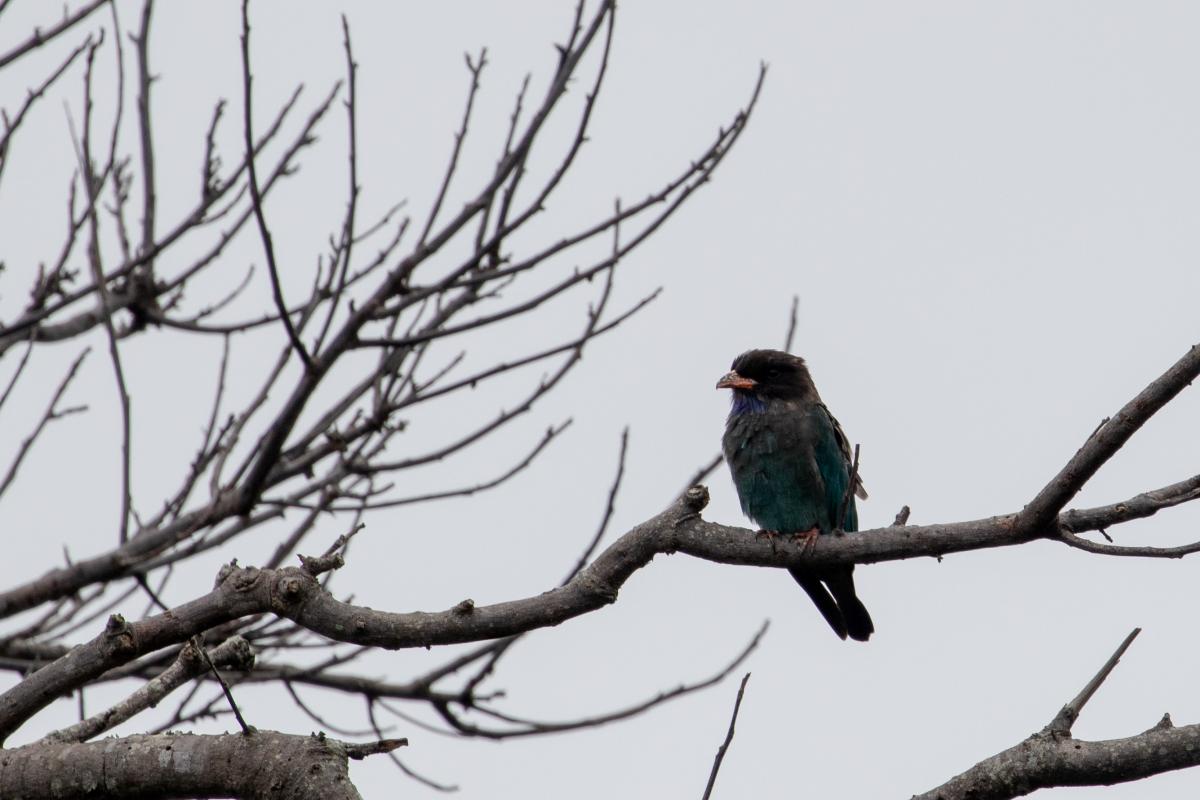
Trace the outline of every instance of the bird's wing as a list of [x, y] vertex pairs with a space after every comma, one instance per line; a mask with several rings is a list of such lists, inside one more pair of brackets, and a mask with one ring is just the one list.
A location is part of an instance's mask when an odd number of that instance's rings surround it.
[[[849, 442], [840, 424], [825, 405], [821, 402], [820, 406], [828, 416], [832, 424], [838, 445], [844, 456], [848, 465], [853, 464], [853, 457]], [[861, 475], [857, 475], [855, 482], [855, 495], [860, 499], [864, 500], [868, 498], [868, 494], [862, 482]]]

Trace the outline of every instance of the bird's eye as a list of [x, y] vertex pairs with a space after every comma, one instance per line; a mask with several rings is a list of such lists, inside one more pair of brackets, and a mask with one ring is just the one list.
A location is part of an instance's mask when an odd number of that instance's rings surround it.
[[773, 378], [779, 377], [781, 373], [781, 369], [777, 367], [773, 367], [768, 370], [768, 377]]

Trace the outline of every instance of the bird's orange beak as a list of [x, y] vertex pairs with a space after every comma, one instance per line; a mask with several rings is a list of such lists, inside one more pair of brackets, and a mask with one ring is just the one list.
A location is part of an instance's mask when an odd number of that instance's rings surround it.
[[737, 371], [730, 371], [721, 378], [717, 383], [715, 388], [720, 389], [724, 388], [746, 390], [752, 390], [758, 385], [754, 380], [741, 376]]

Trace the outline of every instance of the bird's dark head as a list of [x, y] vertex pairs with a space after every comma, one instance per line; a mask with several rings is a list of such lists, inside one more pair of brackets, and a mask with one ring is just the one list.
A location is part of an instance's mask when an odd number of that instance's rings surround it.
[[759, 349], [748, 351], [738, 356], [731, 365], [731, 370], [718, 381], [716, 388], [728, 388], [734, 391], [735, 406], [740, 398], [764, 403], [773, 400], [800, 400], [817, 399], [817, 393], [803, 359], [782, 351]]

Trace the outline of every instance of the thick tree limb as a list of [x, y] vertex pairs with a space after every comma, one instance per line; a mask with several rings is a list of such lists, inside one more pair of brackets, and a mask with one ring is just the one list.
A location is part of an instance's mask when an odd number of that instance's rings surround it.
[[34, 744], [0, 753], [0, 796], [29, 799], [69, 797], [162, 797], [311, 798], [315, 800], [357, 800], [361, 797], [348, 778], [347, 759], [388, 752], [406, 744], [407, 740], [386, 740], [374, 743], [352, 744], [320, 736], [297, 736], [260, 730], [249, 736], [238, 734], [210, 735], [178, 734], [138, 735], [90, 743]]
[[1122, 739], [1099, 741], [1084, 741], [1071, 738], [1071, 728], [1082, 707], [1108, 676], [1139, 631], [1135, 629], [1073, 701], [1068, 702], [1051, 723], [1019, 744], [981, 762], [937, 788], [917, 796], [912, 800], [1007, 800], [1049, 787], [1109, 785], [1137, 780], [1164, 772], [1200, 765], [1200, 724], [1174, 728], [1168, 714], [1156, 725], [1143, 733]]
[[[1060, 537], [1061, 530], [1099, 529], [1130, 517], [1129, 505], [1138, 505], [1138, 517], [1196, 496], [1190, 480], [1111, 506], [1057, 515], [1043, 529], [1029, 528], [1024, 512], [969, 522], [926, 526], [895, 526], [854, 535], [822, 537], [811, 548], [784, 538], [767, 540], [743, 529], [707, 523], [698, 516], [709, 500], [706, 488], [694, 486], [665, 511], [628, 532], [567, 583], [538, 596], [486, 606], [463, 603], [446, 612], [383, 613], [342, 603], [326, 593], [308, 571], [292, 568], [266, 570], [229, 568], [217, 588], [210, 594], [161, 615], [130, 624], [115, 615], [102, 636], [76, 648], [0, 696], [0, 739], [6, 738], [47, 703], [113, 668], [158, 649], [179, 643], [214, 626], [259, 613], [274, 612], [332, 640], [393, 649], [496, 639], [556, 624], [614, 602], [621, 584], [657, 554], [680, 551], [712, 561], [762, 566], [816, 566], [883, 561], [1017, 544], [1039, 537]], [[1180, 381], [1181, 363], [1191, 370], [1200, 369], [1199, 349], [1195, 348], [1138, 397]]]
[[[465, 602], [447, 611], [396, 613], [377, 611], [341, 602], [324, 590], [312, 574], [294, 567], [275, 570], [229, 567], [214, 592], [160, 615], [130, 624], [114, 616], [105, 632], [30, 676], [0, 696], [0, 741], [48, 703], [110, 669], [226, 622], [270, 611], [332, 640], [391, 649], [453, 644], [501, 638], [560, 623], [614, 602], [623, 583], [658, 554], [679, 552], [721, 563], [776, 567], [869, 563], [1019, 544], [1028, 541], [1030, 535], [1014, 526], [1015, 514], [968, 522], [925, 526], [893, 526], [851, 535], [822, 537], [810, 548], [782, 536], [769, 540], [749, 530], [706, 522], [698, 516], [709, 500], [705, 487], [693, 487], [662, 513], [628, 531], [569, 582], [533, 597], [483, 606]], [[1090, 508], [1078, 516], [1102, 523], [1105, 518]], [[1057, 520], [1047, 534], [1057, 531]]]
[[147, 708], [152, 707], [181, 685], [202, 675], [210, 669], [210, 660], [218, 667], [246, 670], [253, 666], [254, 658], [251, 648], [244, 638], [237, 636], [228, 640], [211, 652], [208, 659], [203, 658], [201, 652], [190, 641], [171, 665], [124, 700], [100, 713], [73, 725], [50, 734], [44, 738], [43, 742], [61, 742], [86, 741], [122, 723]]
[[1065, 786], [1095, 786], [1129, 782], [1165, 772], [1200, 765], [1200, 724], [1182, 727], [1155, 727], [1141, 734], [1123, 739], [1090, 741], [1035, 735], [1015, 746], [982, 762], [938, 788], [914, 797], [913, 800], [1003, 800], [1023, 796], [1042, 788]]
[[[230, 569], [213, 593], [157, 617], [130, 624], [113, 616], [105, 633], [65, 655], [0, 696], [0, 739], [6, 738], [46, 704], [112, 668], [211, 628], [253, 614], [271, 611], [332, 640], [393, 649], [496, 639], [556, 624], [614, 602], [621, 584], [657, 554], [679, 551], [715, 562], [777, 567], [868, 563], [1018, 544], [1039, 537], [1060, 537], [1061, 530], [1099, 529], [1131, 517], [1130, 505], [1138, 506], [1136, 517], [1196, 496], [1192, 481], [1185, 481], [1120, 504], [1057, 515], [1041, 530], [1020, 522], [1026, 512], [961, 523], [924, 526], [895, 526], [854, 535], [822, 537], [812, 548], [784, 539], [765, 540], [746, 530], [704, 522], [698, 514], [708, 502], [707, 489], [694, 486], [665, 511], [628, 532], [570, 581], [538, 596], [486, 606], [463, 603], [448, 611], [395, 613], [373, 611], [337, 601], [307, 571], [291, 568], [276, 570]], [[1196, 348], [1142, 394], [1179, 382], [1181, 366], [1200, 370], [1200, 359], [1191, 359], [1200, 350]], [[35, 595], [46, 591], [25, 587]]]

